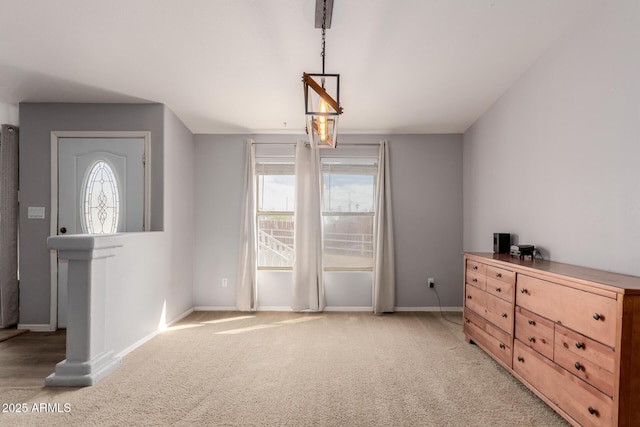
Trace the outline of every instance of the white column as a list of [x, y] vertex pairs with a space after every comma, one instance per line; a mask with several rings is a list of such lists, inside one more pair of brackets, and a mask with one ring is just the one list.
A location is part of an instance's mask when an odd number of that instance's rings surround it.
[[119, 367], [122, 359], [114, 356], [113, 351], [106, 348], [106, 313], [107, 259], [115, 255], [116, 248], [122, 246], [117, 235], [68, 235], [48, 237], [48, 247], [57, 250], [59, 258], [68, 260], [68, 295], [67, 314], [66, 359], [56, 365], [55, 372], [45, 379], [45, 386], [89, 386], [93, 385]]

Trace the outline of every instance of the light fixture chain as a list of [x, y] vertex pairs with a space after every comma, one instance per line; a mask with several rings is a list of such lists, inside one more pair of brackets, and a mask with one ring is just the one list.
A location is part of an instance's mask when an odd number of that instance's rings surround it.
[[322, 74], [325, 74], [325, 50], [326, 28], [326, 0], [324, 0], [323, 5], [323, 10], [322, 31], [321, 53], [322, 59]]

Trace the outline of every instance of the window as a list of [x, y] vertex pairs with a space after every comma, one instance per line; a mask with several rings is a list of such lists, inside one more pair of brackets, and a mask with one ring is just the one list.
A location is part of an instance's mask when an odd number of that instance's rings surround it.
[[257, 197], [257, 231], [258, 257], [257, 264], [258, 268], [292, 268], [294, 256], [294, 225], [295, 171], [293, 163], [257, 163], [256, 167], [257, 183], [256, 187]]
[[120, 209], [118, 188], [116, 177], [111, 168], [105, 161], [98, 161], [92, 165], [88, 174], [83, 191], [84, 195], [83, 199], [82, 214], [83, 221], [82, 224], [84, 233], [92, 234], [103, 234], [116, 233], [118, 226]]
[[324, 268], [328, 270], [368, 270], [373, 268], [373, 228], [375, 209], [375, 186], [377, 171], [377, 159], [325, 159], [322, 163], [323, 199], [323, 260]]

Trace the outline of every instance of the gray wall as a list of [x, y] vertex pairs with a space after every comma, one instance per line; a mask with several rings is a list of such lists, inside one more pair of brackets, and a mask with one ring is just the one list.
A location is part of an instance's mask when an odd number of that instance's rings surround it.
[[[194, 279], [194, 300], [196, 306], [207, 307], [223, 307], [235, 309], [235, 285], [237, 277], [244, 168], [245, 142], [248, 136], [238, 135], [195, 135], [195, 151], [196, 155], [195, 168], [195, 224], [198, 231], [195, 242]], [[229, 286], [225, 288], [221, 287], [222, 277], [228, 278]]]
[[[391, 166], [392, 196], [396, 250], [397, 307], [438, 307], [438, 301], [434, 292], [426, 287], [427, 277], [434, 277], [442, 305], [446, 307], [461, 307], [462, 296], [462, 135], [341, 135], [340, 140], [345, 143], [389, 141]], [[235, 291], [245, 143], [247, 137], [259, 142], [296, 142], [301, 139], [306, 139], [305, 135], [196, 135], [196, 248], [194, 294], [195, 305], [203, 307], [235, 307]], [[353, 306], [358, 296], [349, 295], [349, 302], [331, 301], [335, 305]], [[223, 277], [229, 278], [229, 286], [223, 289], [220, 284]], [[370, 298], [370, 291], [365, 297]]]
[[396, 249], [396, 278], [397, 282], [396, 303], [397, 307], [438, 307], [438, 301], [433, 290], [426, 287], [428, 277], [434, 277], [437, 291], [443, 307], [461, 307], [462, 300], [462, 135], [390, 135], [384, 137], [389, 140], [393, 212]]
[[164, 227], [168, 240], [168, 245], [170, 264], [170, 269], [166, 292], [167, 296], [167, 320], [171, 321], [193, 307], [194, 259], [196, 229], [195, 224], [195, 146], [193, 134], [170, 109], [164, 107]]
[[[152, 199], [152, 230], [162, 230], [164, 226], [163, 176], [164, 172], [163, 139], [164, 106], [157, 104], [68, 104], [46, 103], [20, 103], [20, 111], [20, 262], [20, 324], [48, 324], [50, 307], [50, 261], [46, 240], [50, 233], [51, 181], [51, 131], [151, 131]], [[30, 205], [45, 207], [46, 220], [27, 219], [27, 209]]]
[[597, 15], [585, 21], [557, 43], [486, 113], [464, 135], [464, 249], [468, 251], [491, 251], [492, 232], [516, 233], [516, 241], [541, 248], [545, 257], [553, 260], [636, 275], [640, 275], [636, 246], [640, 239], [640, 181], [638, 127], [640, 120], [640, 3], [636, 1], [603, 2]]

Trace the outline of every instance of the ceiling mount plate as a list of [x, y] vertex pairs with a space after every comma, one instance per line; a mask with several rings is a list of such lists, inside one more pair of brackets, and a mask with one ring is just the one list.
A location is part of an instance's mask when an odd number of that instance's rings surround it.
[[315, 28], [321, 29], [323, 22], [323, 10], [325, 1], [326, 1], [326, 22], [325, 29], [331, 28], [332, 15], [333, 5], [333, 0], [320, 0], [316, 0], [315, 15]]

